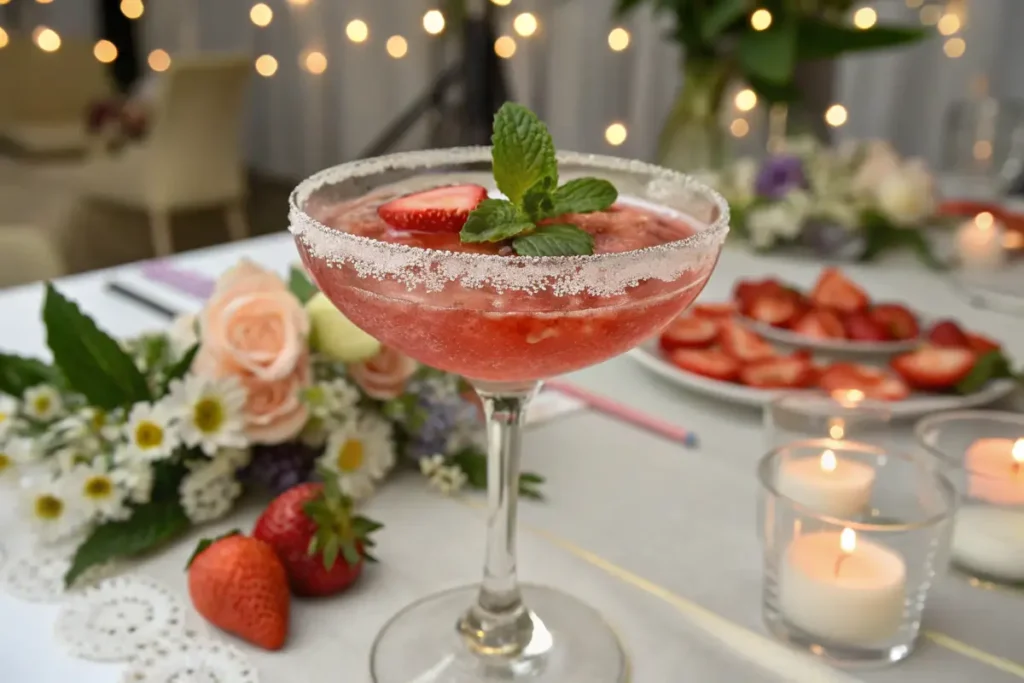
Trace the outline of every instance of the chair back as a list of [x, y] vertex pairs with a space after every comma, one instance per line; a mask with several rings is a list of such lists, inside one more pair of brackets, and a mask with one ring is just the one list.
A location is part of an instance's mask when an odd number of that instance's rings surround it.
[[34, 226], [10, 225], [0, 225], [0, 288], [8, 287], [43, 280], [55, 278], [65, 274], [66, 266], [62, 256], [44, 228]]
[[246, 85], [252, 69], [249, 59], [243, 56], [195, 56], [178, 58], [161, 78], [153, 107], [153, 119], [147, 142], [147, 196], [151, 205], [169, 209], [212, 204], [243, 197], [245, 190], [245, 170], [241, 152]]

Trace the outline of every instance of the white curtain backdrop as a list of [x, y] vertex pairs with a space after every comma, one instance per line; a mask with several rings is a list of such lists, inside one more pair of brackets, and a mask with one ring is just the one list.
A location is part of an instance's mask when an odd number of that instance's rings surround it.
[[[146, 0], [142, 24], [143, 54], [160, 47], [175, 56], [193, 50], [272, 54], [280, 65], [272, 78], [253, 76], [246, 137], [251, 164], [260, 171], [296, 179], [325, 166], [354, 157], [429, 84], [439, 65], [438, 37], [428, 35], [422, 27], [422, 15], [440, 0], [305, 0], [305, 4], [278, 0], [264, 0], [275, 13], [270, 26], [258, 29], [248, 18], [254, 0]], [[632, 33], [628, 50], [614, 53], [608, 46], [613, 0], [514, 0], [501, 10], [501, 32], [516, 38], [517, 52], [507, 62], [515, 98], [538, 110], [548, 122], [559, 147], [645, 158], [654, 157], [658, 132], [678, 88], [680, 56], [674, 45], [661, 39], [665, 28], [642, 11], [623, 25]], [[941, 36], [907, 49], [845, 59], [837, 70], [836, 98], [850, 113], [837, 137], [880, 137], [892, 140], [901, 151], [938, 161], [942, 147], [942, 125], [949, 103], [968, 94], [971, 83], [981, 74], [988, 78], [990, 92], [997, 97], [1024, 98], [1024, 44], [1018, 33], [1024, 22], [1024, 0], [953, 0], [965, 25], [958, 35], [966, 41], [966, 53], [957, 60], [944, 55]], [[64, 34], [96, 38], [98, 21], [93, 3], [86, 0], [54, 0], [49, 4], [24, 3], [26, 26], [45, 24]], [[903, 0], [873, 2], [881, 20], [918, 21], [918, 10], [908, 8]], [[516, 37], [512, 25], [515, 15], [529, 11], [538, 17], [540, 28], [532, 38]], [[325, 73], [313, 76], [301, 67], [300, 58], [310, 50], [323, 51], [328, 63]], [[357, 45], [346, 38], [345, 25], [356, 18], [369, 25], [369, 40]], [[401, 34], [408, 42], [408, 53], [403, 59], [391, 59], [384, 48], [388, 37]], [[605, 141], [604, 132], [612, 122], [622, 122], [628, 129], [628, 139], [617, 148]], [[753, 132], [739, 144], [750, 146], [765, 126], [761, 110], [748, 115]], [[405, 149], [424, 145], [427, 128], [420, 127], [402, 143]]]

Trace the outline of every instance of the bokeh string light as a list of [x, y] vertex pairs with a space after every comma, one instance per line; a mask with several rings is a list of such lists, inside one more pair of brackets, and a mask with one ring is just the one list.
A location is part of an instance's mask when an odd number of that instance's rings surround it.
[[275, 74], [278, 68], [278, 63], [276, 58], [269, 54], [259, 55], [255, 61], [255, 71], [261, 76], [269, 78]]
[[9, 42], [9, 37], [6, 31], [0, 26], [0, 49], [1, 49], [7, 46]]
[[170, 68], [172, 61], [168, 52], [162, 49], [155, 49], [148, 54], [147, 61], [149, 67], [156, 72], [162, 72], [166, 71]]
[[358, 43], [363, 43], [369, 38], [369, 28], [364, 20], [356, 19], [349, 22], [346, 27], [346, 35], [351, 42]]
[[827, 124], [833, 127], [839, 127], [845, 124], [848, 119], [848, 113], [846, 108], [840, 104], [833, 104], [825, 111], [825, 120]]
[[328, 63], [326, 56], [321, 52], [317, 50], [311, 50], [303, 56], [301, 63], [307, 72], [314, 75], [320, 75], [326, 71]]
[[854, 24], [857, 28], [866, 30], [874, 26], [877, 21], [877, 13], [873, 8], [865, 7], [857, 10], [854, 15], [853, 20]]
[[943, 46], [944, 53], [951, 59], [962, 57], [966, 50], [966, 42], [961, 38], [955, 37], [946, 40]]
[[735, 118], [730, 124], [730, 133], [737, 138], [743, 138], [750, 132], [750, 126], [747, 120], [743, 118]]
[[928, 26], [937, 24], [941, 18], [942, 12], [941, 8], [935, 5], [927, 5], [921, 8], [919, 15], [921, 23]]
[[498, 6], [507, 6], [510, 4], [511, 0], [491, 0], [492, 3]]
[[249, 17], [253, 24], [259, 27], [266, 27], [273, 21], [273, 10], [266, 4], [261, 2], [256, 4], [251, 8]]
[[394, 35], [389, 38], [386, 43], [386, 50], [389, 56], [395, 59], [400, 59], [406, 56], [408, 52], [408, 42], [402, 35]]
[[118, 55], [118, 51], [116, 45], [109, 40], [103, 39], [96, 42], [93, 49], [94, 56], [99, 62], [107, 64], [114, 62]]
[[530, 37], [534, 35], [538, 29], [539, 25], [537, 19], [532, 13], [524, 12], [515, 17], [513, 23], [513, 27], [516, 33], [523, 37]]
[[628, 136], [628, 130], [624, 124], [620, 122], [614, 122], [608, 126], [605, 132], [605, 138], [608, 143], [613, 146], [620, 146], [625, 142]]
[[757, 105], [757, 96], [755, 92], [747, 87], [737, 93], [734, 99], [734, 103], [737, 109], [744, 112], [752, 111]]
[[133, 20], [138, 19], [144, 14], [144, 6], [141, 0], [122, 0], [120, 4], [120, 12], [126, 17]]
[[771, 26], [773, 18], [770, 12], [765, 9], [758, 9], [751, 14], [750, 19], [750, 23], [754, 30], [759, 31], [765, 30]]
[[423, 27], [428, 34], [437, 35], [444, 31], [446, 23], [443, 13], [435, 8], [426, 12], [423, 17]]
[[494, 48], [495, 53], [501, 58], [508, 59], [515, 55], [517, 47], [516, 41], [510, 36], [504, 35], [506, 36], [501, 36], [495, 41]]
[[62, 42], [58, 33], [52, 29], [47, 27], [38, 27], [34, 33], [34, 39], [37, 46], [44, 52], [55, 52], [59, 50]]
[[956, 33], [961, 29], [961, 22], [960, 18], [956, 13], [948, 12], [939, 19], [937, 26], [938, 32], [944, 36], [951, 36]]
[[618, 52], [624, 51], [629, 47], [631, 40], [631, 35], [625, 28], [617, 27], [610, 31], [608, 38], [608, 43], [611, 50]]

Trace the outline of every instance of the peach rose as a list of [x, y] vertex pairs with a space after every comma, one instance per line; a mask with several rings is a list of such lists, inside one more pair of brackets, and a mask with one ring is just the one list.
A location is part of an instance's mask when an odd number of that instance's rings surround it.
[[387, 400], [396, 398], [404, 393], [408, 381], [418, 368], [418, 362], [392, 348], [384, 346], [376, 356], [365, 361], [348, 365], [349, 376], [368, 396], [380, 400]]
[[279, 443], [294, 437], [301, 429], [309, 415], [300, 398], [300, 391], [310, 383], [308, 344], [309, 320], [301, 304], [277, 275], [245, 259], [221, 277], [200, 319], [201, 347], [193, 368], [196, 372], [219, 377], [236, 376], [247, 389], [246, 420], [247, 435], [253, 443]]

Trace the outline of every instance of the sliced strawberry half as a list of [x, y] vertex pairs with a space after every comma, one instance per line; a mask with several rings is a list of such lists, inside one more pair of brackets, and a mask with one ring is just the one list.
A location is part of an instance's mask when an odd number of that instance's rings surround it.
[[818, 378], [818, 385], [828, 393], [838, 393], [854, 390], [862, 392], [865, 398], [876, 400], [896, 401], [905, 399], [910, 393], [909, 387], [897, 376], [883, 369], [851, 363], [840, 362], [830, 365], [821, 372]]
[[705, 318], [689, 317], [683, 317], [675, 320], [664, 330], [660, 338], [660, 346], [667, 352], [685, 348], [705, 348], [711, 346], [716, 340], [718, 333], [718, 324], [713, 320]]
[[690, 312], [694, 317], [713, 319], [728, 318], [732, 316], [737, 312], [737, 308], [733, 303], [727, 302], [711, 303], [696, 304], [691, 308]]
[[990, 352], [1000, 350], [1002, 345], [998, 342], [985, 336], [973, 333], [966, 333], [970, 349], [980, 356]]
[[916, 339], [920, 334], [920, 328], [916, 316], [905, 306], [898, 304], [880, 304], [873, 307], [870, 312], [871, 318], [886, 329], [891, 338], [897, 340], [905, 340]]
[[891, 367], [911, 386], [919, 389], [932, 391], [948, 389], [954, 386], [970, 373], [976, 361], [976, 355], [971, 350], [964, 348], [926, 346], [915, 351], [897, 356], [891, 360]]
[[669, 354], [669, 361], [682, 370], [720, 381], [733, 382], [738, 378], [741, 366], [735, 359], [720, 350], [710, 349], [703, 349], [699, 350], [678, 350]]
[[830, 310], [824, 309], [814, 309], [805, 314], [792, 326], [792, 330], [801, 335], [818, 340], [845, 339], [847, 335], [842, 321], [837, 314]]
[[846, 316], [844, 323], [847, 338], [858, 341], [873, 342], [880, 342], [887, 341], [891, 338], [887, 328], [872, 317], [866, 312], [856, 312]]
[[397, 229], [430, 232], [459, 232], [466, 222], [470, 213], [487, 197], [487, 190], [481, 186], [468, 184], [440, 187], [404, 196], [381, 205], [378, 209], [378, 216], [392, 227]]
[[724, 352], [742, 363], [747, 363], [766, 359], [776, 356], [774, 348], [759, 335], [737, 323], [730, 321], [724, 321], [720, 326], [718, 339]]
[[871, 301], [864, 290], [849, 279], [838, 268], [826, 268], [821, 273], [810, 295], [811, 301], [817, 306], [831, 309], [844, 313], [851, 313], [866, 309]]
[[967, 335], [964, 331], [955, 321], [949, 320], [939, 320], [930, 329], [928, 335], [928, 342], [934, 346], [966, 349], [970, 348], [970, 341]]
[[763, 293], [754, 296], [744, 308], [745, 314], [751, 318], [775, 327], [788, 327], [797, 319], [801, 312], [797, 298], [787, 292], [781, 293]]
[[740, 382], [751, 387], [767, 389], [787, 389], [806, 388], [811, 386], [815, 383], [816, 375], [815, 369], [809, 360], [791, 356], [772, 358], [751, 363], [742, 368], [740, 372]]
[[742, 309], [748, 306], [753, 300], [759, 296], [769, 294], [780, 294], [787, 291], [783, 285], [774, 279], [765, 279], [761, 280], [742, 280], [737, 283], [734, 289], [733, 294], [734, 299]]

